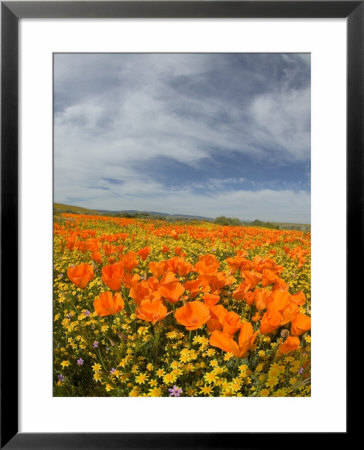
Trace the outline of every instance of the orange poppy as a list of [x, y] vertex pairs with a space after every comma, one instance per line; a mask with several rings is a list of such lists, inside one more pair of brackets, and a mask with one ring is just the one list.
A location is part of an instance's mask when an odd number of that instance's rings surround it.
[[82, 263], [76, 266], [68, 268], [67, 274], [72, 283], [81, 288], [85, 288], [88, 284], [94, 277], [93, 266], [85, 263]]
[[75, 248], [81, 251], [82, 252], [86, 251], [85, 250], [85, 242], [83, 241], [76, 241], [75, 246], [74, 244], [74, 248]]
[[[277, 274], [281, 273], [283, 270], [283, 266], [280, 266], [273, 261], [272, 259], [268, 258], [263, 258], [257, 255], [253, 258], [253, 262], [255, 266], [255, 270], [259, 272], [263, 272], [264, 269], [268, 269], [273, 272]], [[274, 252], [276, 252], [275, 249]]]
[[157, 292], [159, 285], [158, 281], [155, 277], [151, 277], [147, 280], [143, 280], [137, 283], [133, 283], [129, 292], [129, 296], [133, 299], [138, 306], [140, 306], [141, 302], [146, 299], [150, 297], [152, 293], [154, 298], [161, 298], [161, 295]]
[[257, 284], [261, 281], [262, 277], [260, 273], [253, 270], [243, 270], [242, 269], [241, 274], [248, 286], [249, 291], [250, 290], [255, 288]]
[[129, 297], [133, 298], [133, 299], [137, 305], [140, 305], [143, 300], [147, 297], [148, 297], [151, 291], [148, 285], [148, 284], [147, 280], [142, 280], [141, 282], [137, 283], [134, 284], [131, 288], [129, 292]]
[[255, 304], [258, 311], [261, 311], [267, 308], [268, 300], [270, 296], [272, 293], [271, 291], [265, 288], [256, 288], [254, 292], [254, 294]]
[[236, 341], [229, 335], [221, 331], [215, 330], [211, 335], [209, 340], [209, 344], [212, 346], [219, 348], [226, 352], [231, 353], [235, 356], [239, 358], [239, 347]]
[[210, 318], [210, 311], [208, 307], [203, 303], [199, 301], [194, 301], [192, 302], [188, 302], [180, 308], [176, 310], [175, 315], [176, 321], [180, 324], [185, 326], [187, 330], [194, 330], [199, 328], [207, 322]]
[[248, 284], [245, 282], [241, 282], [235, 290], [234, 290], [232, 295], [234, 299], [239, 300], [244, 300], [245, 298], [246, 293], [248, 292], [249, 288]]
[[183, 277], [184, 277], [192, 271], [194, 270], [194, 266], [186, 261], [181, 257], [177, 256], [165, 261], [165, 264], [166, 270], [170, 271]]
[[131, 252], [121, 255], [120, 260], [120, 262], [125, 269], [126, 271], [131, 272], [136, 266], [137, 268], [138, 262], [137, 257], [137, 253], [133, 252]]
[[206, 323], [207, 327], [210, 332], [221, 329], [222, 328], [222, 324], [220, 323], [219, 319], [215, 318], [210, 318]]
[[309, 316], [300, 313], [296, 315], [296, 317], [292, 319], [291, 326], [291, 334], [294, 336], [298, 336], [311, 329], [311, 319]]
[[283, 311], [287, 304], [290, 298], [290, 294], [289, 294], [288, 290], [273, 290], [271, 296], [268, 301], [268, 311], [275, 310], [280, 312]]
[[230, 277], [226, 277], [226, 275], [222, 272], [218, 272], [214, 275], [210, 276], [202, 276], [203, 283], [206, 289], [209, 285], [211, 293], [218, 294], [224, 286], [228, 286], [235, 282], [235, 278], [231, 276]]
[[140, 305], [136, 311], [136, 315], [139, 319], [144, 320], [153, 324], [164, 319], [167, 314], [167, 308], [159, 298], [153, 298], [151, 299], [147, 299], [142, 301]]
[[279, 278], [275, 273], [268, 269], [263, 269], [262, 278], [262, 286], [264, 287], [277, 282]]
[[104, 244], [103, 247], [103, 251], [105, 255], [106, 256], [110, 256], [118, 252], [118, 248], [116, 246], [108, 244]]
[[243, 322], [241, 325], [238, 343], [234, 340], [232, 336], [224, 332], [216, 330], [211, 334], [209, 341], [210, 345], [217, 347], [227, 352], [231, 353], [235, 356], [239, 358], [243, 357], [250, 350], [254, 343], [257, 333], [253, 331], [253, 328], [250, 322]]
[[204, 302], [208, 307], [216, 305], [217, 302], [219, 301], [220, 297], [219, 295], [211, 294], [205, 294], [202, 298]]
[[137, 273], [132, 274], [128, 272], [124, 272], [122, 275], [122, 281], [123, 285], [129, 289], [131, 289], [131, 287], [139, 281], [140, 277], [140, 275], [136, 274]]
[[69, 250], [73, 250], [78, 236], [72, 235], [68, 237], [67, 236], [66, 241], [67, 242], [66, 246]]
[[175, 247], [174, 252], [175, 254], [183, 257], [187, 255], [186, 254], [181, 247]]
[[150, 264], [148, 265], [149, 269], [154, 276], [158, 278], [163, 277], [161, 276], [165, 273], [166, 267], [166, 263], [165, 261], [157, 262], [153, 261], [148, 263]]
[[95, 297], [94, 302], [94, 307], [96, 312], [98, 316], [106, 316], [116, 314], [124, 309], [124, 301], [119, 292], [118, 292], [113, 295], [110, 291], [106, 291], [99, 294], [99, 296]]
[[210, 311], [210, 314], [212, 319], [217, 319], [220, 321], [221, 325], [223, 324], [225, 316], [228, 314], [228, 310], [222, 305], [221, 304], [212, 306], [209, 307]]
[[250, 266], [250, 261], [246, 259], [247, 253], [244, 252], [240, 250], [237, 253], [236, 257], [227, 258], [226, 261], [230, 267], [231, 269], [231, 273], [234, 274], [238, 269], [243, 267], [248, 262]]
[[173, 272], [169, 271], [167, 271], [162, 278], [160, 282], [161, 284], [165, 285], [178, 281], [178, 280]]
[[195, 264], [196, 271], [201, 275], [207, 276], [211, 276], [216, 274], [220, 264], [217, 260], [215, 255], [209, 254], [207, 254], [199, 257], [199, 261]]
[[92, 252], [97, 252], [100, 247], [100, 243], [99, 243], [98, 239], [92, 239], [93, 238], [86, 240], [85, 246], [86, 244], [86, 249]]
[[93, 252], [91, 255], [91, 257], [95, 262], [100, 263], [102, 262], [102, 257], [100, 253], [98, 252]]
[[252, 347], [254, 343], [257, 333], [258, 332], [254, 332], [253, 328], [250, 322], [243, 322], [241, 325], [240, 332], [238, 340], [239, 348], [239, 357], [243, 357]]
[[294, 351], [298, 349], [300, 345], [300, 341], [298, 337], [296, 337], [288, 336], [286, 340], [286, 341], [279, 345], [279, 351], [284, 354]]
[[276, 289], [277, 288], [286, 287], [287, 285], [284, 280], [271, 270], [269, 269], [263, 269], [262, 276], [262, 286], [265, 287], [271, 284], [274, 284]]
[[269, 311], [269, 310], [264, 313], [264, 314], [262, 318], [260, 327], [260, 331], [262, 334], [266, 334], [270, 333], [274, 331], [280, 326], [281, 322], [281, 315], [278, 311], [274, 310]]
[[282, 314], [281, 321], [281, 325], [285, 325], [286, 324], [292, 320], [298, 315], [300, 310], [298, 305], [295, 304], [289, 300], [285, 307], [281, 313]]
[[304, 305], [306, 301], [305, 295], [301, 290], [300, 292], [296, 294], [291, 296], [291, 301], [300, 306], [302, 306]]
[[147, 246], [143, 248], [138, 251], [138, 254], [143, 261], [146, 260], [150, 253], [152, 249], [152, 248]]
[[225, 274], [221, 272], [219, 272], [220, 275], [221, 273], [224, 278], [224, 285], [226, 286], [230, 286], [236, 282], [236, 280], [232, 275], [228, 276], [225, 276]]
[[206, 305], [209, 307], [210, 311], [210, 318], [206, 323], [207, 326], [210, 332], [215, 330], [222, 329], [225, 316], [229, 313], [223, 305]]
[[185, 290], [184, 286], [180, 283], [173, 272], [167, 271], [160, 281], [159, 292], [165, 299], [172, 303], [175, 303], [179, 301], [181, 296]]
[[191, 280], [185, 281], [184, 285], [185, 289], [191, 292], [191, 297], [196, 297], [201, 291], [206, 293], [210, 292], [210, 287], [207, 285], [203, 285], [203, 284], [200, 278], [195, 279], [197, 280]]
[[111, 289], [115, 291], [120, 290], [123, 273], [123, 268], [122, 264], [120, 262], [109, 265], [103, 267], [101, 272], [102, 274], [102, 279], [105, 284]]
[[249, 306], [252, 306], [254, 302], [255, 298], [255, 293], [251, 291], [247, 292], [246, 292], [244, 296], [244, 299]]
[[224, 332], [230, 335], [234, 335], [236, 331], [240, 330], [241, 324], [241, 319], [239, 315], [233, 311], [229, 311], [224, 317], [223, 322], [223, 332]]

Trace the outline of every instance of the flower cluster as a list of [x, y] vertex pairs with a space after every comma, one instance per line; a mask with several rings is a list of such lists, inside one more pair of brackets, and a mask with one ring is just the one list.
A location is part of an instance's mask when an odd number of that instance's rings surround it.
[[310, 234], [306, 232], [235, 226], [222, 226], [206, 222], [170, 223], [158, 220], [132, 219], [101, 216], [62, 214], [54, 219], [54, 396], [310, 396], [310, 304]]

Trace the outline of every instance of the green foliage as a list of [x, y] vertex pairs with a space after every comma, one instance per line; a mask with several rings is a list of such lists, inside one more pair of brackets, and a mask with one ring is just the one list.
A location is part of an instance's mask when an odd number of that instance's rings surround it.
[[215, 219], [215, 224], [217, 224], [225, 226], [239, 226], [241, 225], [241, 221], [237, 218], [228, 218], [224, 216], [220, 216]]
[[276, 229], [280, 229], [279, 225], [275, 223], [261, 221], [257, 219], [253, 221], [252, 224], [254, 226], [266, 228]]

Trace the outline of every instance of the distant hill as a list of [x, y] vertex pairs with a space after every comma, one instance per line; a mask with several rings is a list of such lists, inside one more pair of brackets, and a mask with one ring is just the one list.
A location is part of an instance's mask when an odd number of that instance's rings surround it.
[[58, 203], [54, 203], [53, 208], [55, 213], [65, 213], [84, 214], [88, 214], [92, 215], [94, 214], [98, 215], [102, 213], [99, 211], [81, 207], [62, 204]]
[[183, 219], [198, 220], [213, 221], [216, 219], [207, 217], [194, 215], [178, 214], [171, 214], [163, 212], [149, 211], [127, 210], [95, 210], [76, 206], [66, 205], [67, 204], [54, 203], [54, 212], [57, 213], [65, 213], [65, 212], [77, 214], [101, 215], [122, 216], [129, 216], [146, 217], [151, 216], [165, 218], [166, 220], [171, 219]]
[[304, 224], [281, 222], [264, 222], [259, 220], [249, 221], [241, 221], [238, 219], [233, 219], [222, 216], [215, 218], [194, 215], [178, 214], [171, 214], [162, 212], [150, 211], [126, 210], [113, 211], [107, 210], [97, 210], [57, 203], [54, 203], [54, 215], [65, 213], [97, 215], [103, 215], [115, 217], [119, 217], [142, 218], [147, 219], [152, 217], [156, 219], [170, 221], [187, 220], [195, 220], [212, 222], [223, 225], [263, 227], [267, 228], [293, 230], [310, 231], [312, 227], [308, 224]]
[[149, 211], [128, 210], [114, 211], [102, 210], [98, 210], [99, 212], [107, 214], [141, 214], [153, 216], [163, 216], [173, 218], [185, 218], [203, 220], [212, 221], [215, 219], [211, 218], [202, 216], [193, 215], [179, 214], [171, 214], [163, 212]]

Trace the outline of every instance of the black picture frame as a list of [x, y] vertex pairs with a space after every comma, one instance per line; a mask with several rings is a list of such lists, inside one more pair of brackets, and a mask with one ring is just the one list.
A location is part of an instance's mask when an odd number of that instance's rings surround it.
[[[8, 318], [18, 316], [18, 271], [13, 269], [18, 267], [18, 161], [18, 21], [23, 18], [253, 18], [347, 18], [347, 277], [347, 305], [350, 297], [354, 301], [355, 287], [363, 272], [363, 262], [358, 262], [357, 253], [362, 253], [364, 198], [363, 180], [364, 114], [364, 1], [326, 1], [96, 1], [49, 2], [45, 1], [1, 1], [1, 261], [1, 448], [18, 449], [84, 449], [119, 449], [210, 448], [260, 448], [263, 444], [271, 446], [279, 443], [279, 436], [266, 433], [88, 433], [18, 433], [18, 324]], [[349, 436], [349, 420], [347, 432], [335, 434], [335, 441], [339, 444]], [[306, 432], [299, 437], [299, 446], [306, 445], [312, 437]], [[327, 443], [327, 434], [315, 433], [315, 443]]]

